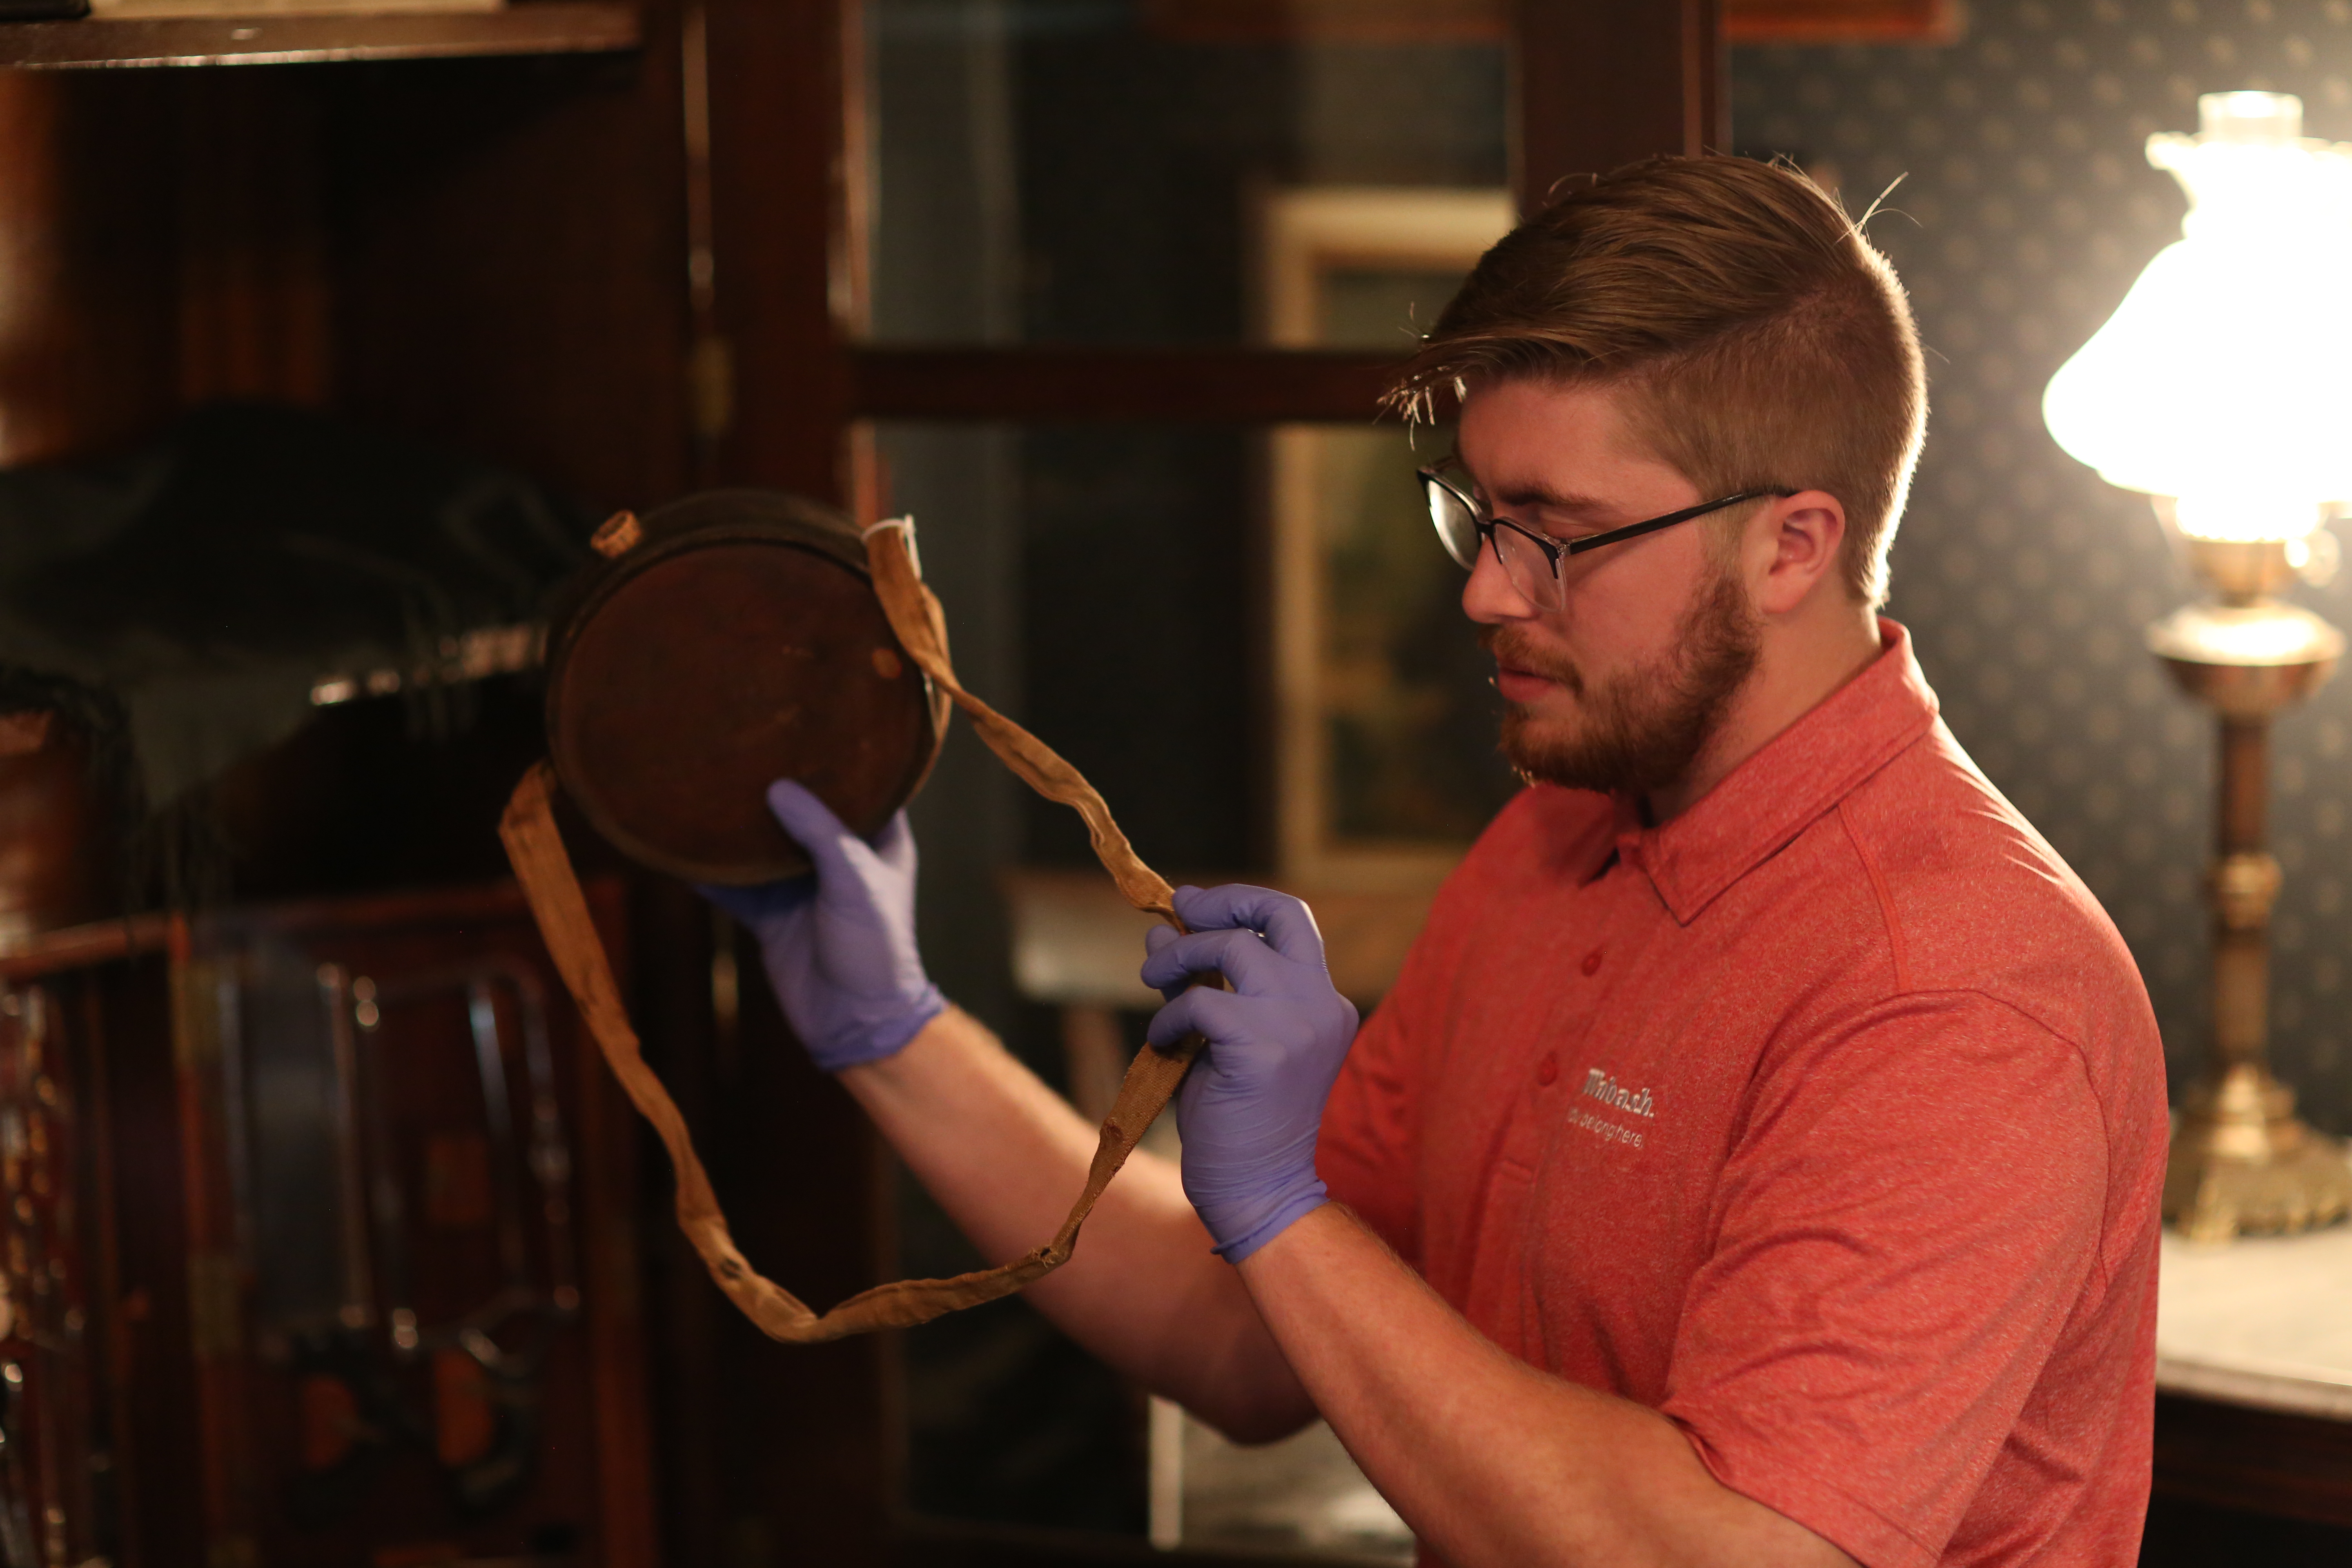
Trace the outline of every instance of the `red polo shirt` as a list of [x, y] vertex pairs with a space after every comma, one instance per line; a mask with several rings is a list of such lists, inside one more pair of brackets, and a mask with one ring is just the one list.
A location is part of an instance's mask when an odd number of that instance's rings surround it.
[[1622, 802], [1545, 785], [1527, 789], [1493, 824], [1442, 891], [1396, 987], [1360, 1035], [1328, 1106], [1318, 1159], [1327, 1183], [1495, 1342], [1541, 1369], [1662, 1410], [1722, 1483], [1810, 1527], [1871, 1568], [1998, 1563], [2131, 1564], [2149, 1485], [2158, 1205], [2167, 1136], [2162, 1048], [2133, 960], [2090, 892], [1969, 762], [1943, 725], [1900, 626], [1885, 622], [1884, 656], [1664, 826], [1645, 829]]

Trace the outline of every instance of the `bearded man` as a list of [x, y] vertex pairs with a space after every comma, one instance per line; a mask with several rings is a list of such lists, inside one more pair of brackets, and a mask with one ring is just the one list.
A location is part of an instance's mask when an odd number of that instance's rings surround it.
[[[1925, 426], [1924, 380], [1909, 310], [1892, 271], [1832, 201], [1792, 170], [1708, 157], [1636, 164], [1542, 211], [1486, 256], [1406, 373], [1401, 400], [1459, 399], [1458, 456], [1423, 476], [1443, 542], [1470, 571], [1462, 603], [1496, 659], [1507, 753], [1529, 780], [1446, 883], [1393, 991], [1365, 1026], [1329, 984], [1311, 914], [1296, 900], [1243, 886], [1179, 893], [1191, 934], [1155, 931], [1143, 977], [1172, 994], [1150, 1038], [1210, 1040], [1181, 1096], [1181, 1172], [1141, 1157], [1110, 1188], [1073, 1263], [1031, 1289], [1035, 1303], [1105, 1360], [1243, 1439], [1278, 1436], [1321, 1413], [1436, 1560], [1454, 1564], [2131, 1563], [2148, 1488], [2158, 1210], [2166, 1128], [2160, 1045], [2134, 964], [2094, 899], [1942, 727], [1903, 629], [1880, 616], [1886, 551]], [[925, 981], [911, 933], [913, 850], [902, 821], [869, 847], [793, 784], [771, 802], [818, 865], [816, 883], [743, 898], [790, 1019], [985, 1254], [1005, 1259], [1053, 1229], [1094, 1148], [1094, 1131]], [[1213, 970], [1234, 989], [1175, 989]]]

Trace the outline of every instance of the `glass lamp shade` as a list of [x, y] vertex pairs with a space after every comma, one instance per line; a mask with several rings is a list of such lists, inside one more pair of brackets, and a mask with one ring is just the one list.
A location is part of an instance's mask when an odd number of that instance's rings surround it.
[[2182, 182], [2190, 204], [2181, 239], [2158, 253], [2105, 326], [2054, 375], [2044, 395], [2043, 417], [2058, 445], [2118, 487], [2178, 499], [2172, 513], [2184, 534], [2220, 541], [2301, 540], [2352, 493], [2352, 283], [2344, 271], [2352, 249], [2352, 145], [2301, 139], [2301, 100], [2290, 95], [2236, 91], [2201, 97], [2200, 134], [2150, 136], [2147, 156]]

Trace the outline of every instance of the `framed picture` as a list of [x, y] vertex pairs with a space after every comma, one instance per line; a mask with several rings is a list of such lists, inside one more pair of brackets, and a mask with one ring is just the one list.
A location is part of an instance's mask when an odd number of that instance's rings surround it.
[[[1286, 885], [1334, 893], [1425, 892], [1433, 888], [1517, 784], [1499, 759], [1485, 659], [1457, 606], [1463, 577], [1433, 538], [1412, 472], [1450, 447], [1451, 434], [1385, 421], [1360, 427], [1294, 424], [1270, 436], [1275, 758], [1274, 813], [1277, 873]], [[1401, 358], [1442, 310], [1478, 256], [1513, 225], [1514, 208], [1506, 190], [1328, 185], [1269, 192], [1258, 215], [1258, 296], [1262, 337], [1279, 347], [1392, 348]]]

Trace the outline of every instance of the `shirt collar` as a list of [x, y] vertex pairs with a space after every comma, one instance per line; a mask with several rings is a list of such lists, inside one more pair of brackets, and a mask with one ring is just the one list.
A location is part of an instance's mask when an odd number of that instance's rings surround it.
[[1906, 630], [1897, 623], [1880, 617], [1883, 651], [1873, 663], [1736, 767], [1704, 797], [1663, 826], [1643, 826], [1638, 799], [1616, 796], [1616, 854], [1625, 864], [1643, 870], [1677, 921], [1686, 924], [1725, 889], [1796, 837], [1802, 830], [1928, 731], [1937, 718], [1937, 702], [1916, 663]]

